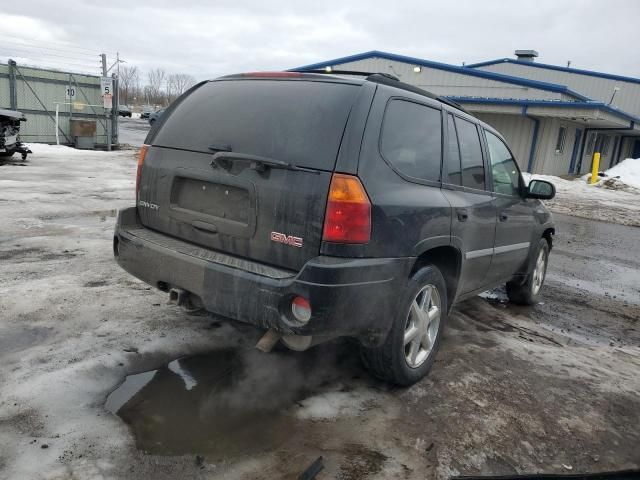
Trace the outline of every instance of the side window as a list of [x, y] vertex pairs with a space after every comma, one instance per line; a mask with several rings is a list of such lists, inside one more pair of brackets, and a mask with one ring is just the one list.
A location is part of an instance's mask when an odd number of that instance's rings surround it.
[[485, 180], [482, 150], [478, 133], [475, 124], [465, 120], [456, 117], [455, 121], [457, 129], [460, 148], [462, 169], [462, 180], [463, 186], [478, 189], [485, 189]]
[[381, 136], [380, 147], [382, 155], [402, 173], [411, 177], [425, 180], [440, 181], [441, 159], [441, 114], [440, 110], [404, 100], [392, 100], [387, 107], [384, 118]]
[[461, 164], [460, 153], [455, 125], [453, 115], [449, 114], [447, 115], [448, 121], [448, 138], [446, 162], [446, 167], [447, 177], [442, 180], [454, 185], [462, 185]]
[[493, 191], [497, 193], [519, 196], [520, 192], [520, 175], [515, 161], [505, 144], [496, 136], [490, 132], [485, 131], [491, 164], [492, 175], [493, 179]]

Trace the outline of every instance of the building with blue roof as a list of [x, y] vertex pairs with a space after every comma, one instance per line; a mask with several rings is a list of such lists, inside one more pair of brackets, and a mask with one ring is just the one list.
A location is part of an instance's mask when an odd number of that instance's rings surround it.
[[325, 69], [391, 74], [403, 81], [462, 104], [469, 111], [501, 132], [510, 144], [523, 171], [555, 175], [582, 174], [590, 170], [593, 153], [600, 150], [602, 156], [601, 169], [607, 169], [626, 157], [640, 158], [640, 79], [584, 70], [542, 64], [535, 61], [538, 54], [532, 50], [518, 50], [516, 59], [500, 59], [464, 66], [459, 66], [380, 51], [371, 51], [307, 65], [291, 69], [297, 71]]

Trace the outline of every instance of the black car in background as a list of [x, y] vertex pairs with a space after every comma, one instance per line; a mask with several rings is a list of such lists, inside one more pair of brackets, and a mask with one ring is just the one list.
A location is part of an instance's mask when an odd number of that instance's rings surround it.
[[163, 108], [159, 110], [150, 114], [148, 118], [148, 122], [152, 127], [156, 122], [163, 114], [167, 108]]
[[148, 106], [143, 106], [140, 118], [143, 119], [148, 119], [151, 114], [155, 111], [152, 107]]
[[170, 294], [171, 300], [190, 309], [199, 308], [268, 330], [292, 349], [303, 350], [319, 342], [339, 336], [353, 337], [361, 344], [363, 361], [377, 376], [406, 386], [422, 378], [433, 364], [450, 308], [458, 302], [505, 282], [510, 300], [523, 304], [535, 303], [544, 280], [555, 225], [540, 199], [552, 199], [556, 189], [548, 182], [534, 180], [526, 187], [510, 148], [496, 130], [447, 101], [378, 73], [361, 79], [306, 73], [278, 72], [235, 75], [199, 84], [173, 103], [148, 135], [137, 165], [136, 206], [119, 212], [114, 239], [114, 255], [121, 266], [136, 277]]
[[130, 107], [126, 105], [119, 105], [118, 108], [118, 112], [119, 116], [126, 117], [132, 117], [132, 112]]

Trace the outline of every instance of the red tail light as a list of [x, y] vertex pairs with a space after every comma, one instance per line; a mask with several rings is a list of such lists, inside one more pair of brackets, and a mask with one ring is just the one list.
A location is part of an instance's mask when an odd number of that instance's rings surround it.
[[339, 243], [356, 244], [369, 243], [371, 232], [371, 205], [368, 197], [359, 179], [355, 176], [335, 173], [332, 177], [325, 216], [323, 235], [323, 241]]
[[142, 145], [140, 150], [137, 164], [136, 183], [136, 188], [135, 192], [137, 197], [139, 191], [140, 185], [141, 175], [142, 169], [144, 162], [149, 146], [150, 145]]

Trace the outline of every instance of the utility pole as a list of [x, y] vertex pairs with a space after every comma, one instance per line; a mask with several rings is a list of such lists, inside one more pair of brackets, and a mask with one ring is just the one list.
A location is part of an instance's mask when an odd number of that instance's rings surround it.
[[[109, 110], [105, 109], [106, 122], [106, 126], [107, 150], [110, 151], [111, 149], [112, 138], [111, 131], [110, 118], [110, 114]], [[101, 56], [102, 72], [102, 77], [107, 77], [107, 61], [106, 54], [102, 52]], [[101, 93], [104, 94], [104, 92]]]

